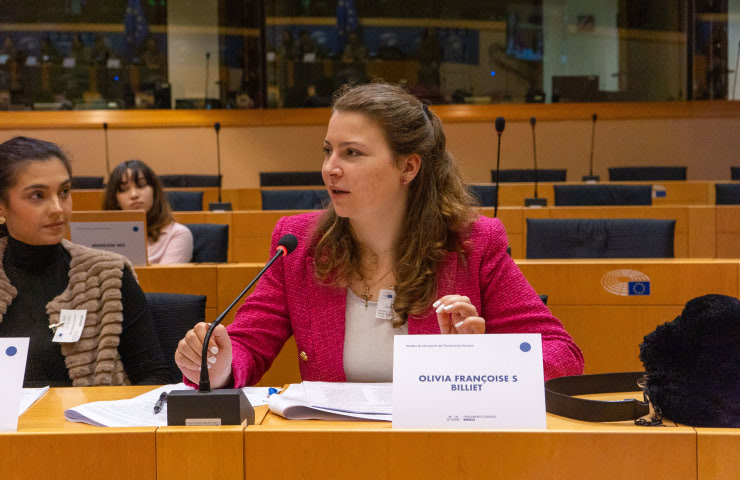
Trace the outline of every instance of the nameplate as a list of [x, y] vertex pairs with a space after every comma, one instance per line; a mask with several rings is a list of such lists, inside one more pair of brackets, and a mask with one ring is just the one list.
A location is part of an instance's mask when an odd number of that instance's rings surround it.
[[2, 386], [2, 393], [0, 397], [0, 431], [17, 431], [18, 418], [29, 342], [29, 338], [12, 338], [0, 338], [0, 382]]
[[147, 235], [145, 222], [136, 221], [111, 221], [83, 222], [71, 221], [70, 226], [70, 237], [72, 242], [97, 249], [109, 251], [123, 255], [135, 266], [147, 266]]
[[546, 429], [543, 362], [540, 334], [485, 334], [478, 335], [395, 335], [393, 382], [393, 428], [521, 428]]

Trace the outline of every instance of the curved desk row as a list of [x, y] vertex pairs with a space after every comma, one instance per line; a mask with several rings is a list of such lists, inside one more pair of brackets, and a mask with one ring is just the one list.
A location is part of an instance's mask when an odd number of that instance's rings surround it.
[[[498, 217], [505, 225], [513, 258], [524, 258], [526, 250], [526, 218], [640, 218], [675, 219], [675, 258], [740, 258], [740, 206], [647, 206], [642, 207], [546, 207], [542, 208], [502, 207], [498, 209]], [[182, 223], [229, 223], [229, 262], [266, 262], [268, 258], [271, 234], [275, 224], [280, 217], [306, 212], [291, 210], [278, 210], [272, 211], [251, 210], [227, 212], [175, 212], [175, 219]], [[481, 214], [492, 217], [494, 213], [494, 208], [481, 208]]]
[[[548, 414], [546, 430], [465, 430], [393, 429], [388, 422], [335, 422], [286, 420], [267, 411], [265, 406], [257, 407], [255, 426], [105, 428], [68, 422], [63, 419], [63, 410], [83, 403], [134, 397], [154, 387], [53, 388], [19, 418], [18, 432], [0, 433], [0, 449], [3, 453], [0, 478], [48, 478], [75, 480], [81, 478], [160, 480], [191, 478], [213, 478], [244, 480], [347, 477], [357, 479], [398, 478], [500, 478], [513, 479], [550, 478], [587, 479], [598, 478], [621, 479], [648, 478], [652, 480], [733, 478], [740, 469], [740, 461], [735, 453], [740, 449], [740, 431], [733, 429], [711, 429], [676, 426], [661, 428], [637, 427], [632, 422], [588, 423]], [[632, 394], [601, 395], [599, 399], [621, 399]]]
[[[548, 306], [585, 353], [586, 373], [597, 373], [641, 370], [638, 345], [644, 337], [660, 324], [673, 320], [681, 311], [688, 300], [704, 294], [714, 293], [740, 297], [740, 261], [703, 259], [615, 260], [516, 260], [520, 268], [537, 293], [549, 295]], [[259, 263], [237, 263], [137, 267], [138, 280], [145, 292], [185, 293], [207, 295], [206, 318], [212, 320], [227, 307], [263, 266]], [[260, 385], [279, 385], [299, 382], [298, 353], [292, 337], [261, 381]], [[627, 284], [635, 275], [641, 279], [639, 287], [629, 288]], [[236, 308], [225, 318], [224, 324], [232, 323]]]

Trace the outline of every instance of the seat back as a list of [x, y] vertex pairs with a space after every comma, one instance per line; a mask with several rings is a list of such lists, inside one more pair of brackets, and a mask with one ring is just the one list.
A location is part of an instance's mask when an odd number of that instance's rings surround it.
[[687, 167], [671, 166], [660, 167], [652, 166], [636, 166], [632, 167], [616, 167], [608, 168], [609, 180], [612, 181], [656, 181], [683, 180], [687, 180]]
[[718, 205], [740, 205], [740, 183], [732, 183], [730, 184], [715, 184], [716, 197], [715, 202]]
[[196, 323], [205, 321], [206, 296], [202, 295], [167, 293], [154, 293], [149, 292], [145, 294], [147, 300], [148, 310], [152, 318], [159, 341], [168, 369], [168, 383], [178, 383], [182, 381], [183, 375], [175, 363], [174, 356], [178, 343]]
[[259, 174], [261, 187], [268, 186], [323, 186], [324, 184], [321, 171], [307, 171], [299, 172], [292, 171], [288, 172], [260, 172]]
[[[516, 182], [525, 183], [534, 182], [535, 176], [535, 169], [505, 169], [499, 171], [499, 182], [508, 183]], [[537, 169], [537, 182], [565, 182], [567, 173], [566, 169]], [[491, 170], [491, 181], [496, 183], [496, 170]]]
[[172, 211], [203, 211], [203, 191], [165, 191], [166, 195]]
[[731, 169], [731, 180], [740, 180], [740, 166], [732, 166]]
[[496, 194], [496, 185], [478, 185], [472, 184], [467, 186], [473, 195], [479, 200], [481, 206], [486, 207], [495, 206]]
[[674, 258], [674, 246], [675, 220], [643, 219], [541, 219], [527, 218], [527, 239], [526, 258], [531, 259], [562, 258]]
[[304, 189], [300, 190], [262, 190], [262, 210], [287, 210], [296, 209], [300, 210], [321, 209], [325, 208], [330, 201], [328, 193], [325, 189]]
[[158, 177], [163, 187], [165, 188], [208, 187], [221, 187], [222, 175], [206, 175], [184, 174], [171, 174], [169, 175], [159, 175]]
[[191, 261], [195, 263], [205, 263], [210, 262], [223, 263], [228, 261], [228, 239], [229, 225], [225, 224], [207, 224], [202, 223], [198, 224], [184, 224], [191, 232], [193, 236], [193, 256]]
[[555, 206], [611, 205], [652, 205], [652, 185], [554, 185]]
[[72, 176], [71, 181], [72, 189], [104, 189], [104, 177], [90, 176]]

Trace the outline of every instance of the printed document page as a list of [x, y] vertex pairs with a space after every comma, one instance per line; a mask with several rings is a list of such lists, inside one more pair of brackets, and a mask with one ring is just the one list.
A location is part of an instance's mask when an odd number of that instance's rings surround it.
[[325, 382], [304, 382], [300, 384], [291, 384], [281, 395], [271, 395], [268, 403], [270, 410], [277, 414], [289, 419], [358, 420], [392, 421], [392, 383], [347, 383]]
[[[152, 409], [162, 393], [177, 390], [194, 390], [194, 388], [182, 383], [171, 385], [166, 385], [155, 389], [131, 399], [92, 402], [74, 407], [65, 411], [65, 418], [69, 421], [86, 423], [97, 426], [109, 427], [167, 426], [167, 406], [165, 402], [162, 409], [156, 415]], [[244, 387], [243, 390], [253, 407], [267, 404], [268, 387]]]

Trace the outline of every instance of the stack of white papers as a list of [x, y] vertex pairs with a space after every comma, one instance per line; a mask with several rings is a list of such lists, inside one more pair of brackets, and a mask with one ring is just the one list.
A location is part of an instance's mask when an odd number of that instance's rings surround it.
[[291, 384], [281, 395], [270, 395], [268, 404], [271, 411], [288, 419], [357, 420], [392, 421], [392, 383], [344, 383], [322, 382], [303, 382], [299, 384]]
[[[155, 414], [152, 409], [162, 393], [177, 390], [195, 389], [181, 382], [180, 384], [166, 385], [130, 399], [111, 401], [100, 401], [83, 404], [64, 411], [66, 421], [80, 422], [103, 427], [120, 427], [167, 426], [167, 409], [165, 403], [161, 411]], [[267, 404], [268, 387], [244, 387], [243, 390], [253, 407]]]

